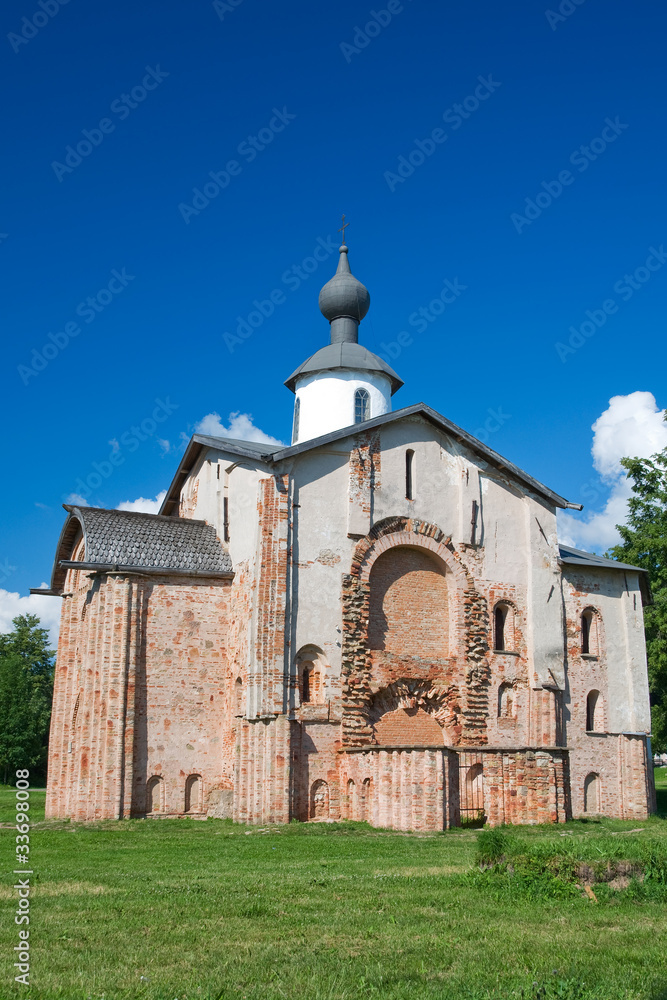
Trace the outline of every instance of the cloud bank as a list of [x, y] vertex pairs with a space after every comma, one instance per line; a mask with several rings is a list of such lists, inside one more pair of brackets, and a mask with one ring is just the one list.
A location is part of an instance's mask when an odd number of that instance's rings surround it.
[[621, 541], [616, 525], [624, 523], [628, 512], [627, 502], [632, 492], [631, 483], [620, 463], [623, 457], [647, 458], [667, 447], [667, 425], [652, 393], [637, 391], [625, 396], [616, 396], [610, 399], [608, 407], [591, 427], [594, 433], [592, 448], [593, 464], [601, 479], [601, 486], [611, 491], [603, 509], [579, 516], [559, 511], [558, 516], [559, 537], [562, 542], [582, 549], [602, 552]]

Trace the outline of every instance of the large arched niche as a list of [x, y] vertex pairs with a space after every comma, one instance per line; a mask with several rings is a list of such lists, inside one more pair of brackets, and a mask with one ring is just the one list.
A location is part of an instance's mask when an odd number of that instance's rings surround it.
[[372, 698], [368, 707], [367, 719], [373, 734], [373, 741], [380, 746], [416, 746], [457, 745], [461, 729], [460, 715], [461, 711], [459, 693], [455, 686], [443, 687], [424, 680], [402, 679], [377, 692]]
[[443, 659], [449, 655], [449, 630], [448, 585], [445, 565], [433, 553], [422, 547], [411, 545], [399, 545], [382, 552], [370, 567], [369, 578], [370, 591], [369, 598], [368, 644], [370, 649], [406, 656]]

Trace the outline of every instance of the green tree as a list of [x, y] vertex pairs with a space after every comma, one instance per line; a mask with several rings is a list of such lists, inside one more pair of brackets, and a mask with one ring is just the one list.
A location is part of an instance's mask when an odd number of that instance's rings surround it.
[[45, 777], [54, 672], [54, 653], [50, 650], [47, 630], [41, 627], [39, 617], [32, 615], [22, 615], [13, 619], [14, 631], [0, 636], [0, 772], [6, 781], [12, 778], [15, 769], [27, 767], [35, 772], [35, 777]]
[[611, 550], [612, 557], [641, 567], [648, 571], [654, 601], [653, 605], [644, 609], [652, 719], [653, 749], [659, 752], [667, 752], [667, 449], [649, 459], [623, 458], [622, 464], [633, 483], [633, 494], [629, 502], [628, 524], [617, 526], [623, 541]]

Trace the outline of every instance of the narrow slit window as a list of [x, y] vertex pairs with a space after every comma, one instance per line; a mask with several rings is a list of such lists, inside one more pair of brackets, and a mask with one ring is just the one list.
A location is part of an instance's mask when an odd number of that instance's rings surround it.
[[311, 677], [312, 669], [304, 669], [303, 673], [302, 690], [302, 702], [305, 703], [310, 702], [311, 698]]
[[371, 417], [370, 406], [370, 393], [365, 389], [361, 388], [356, 390], [354, 398], [355, 402], [355, 425], [367, 421]]
[[581, 650], [583, 654], [590, 654], [590, 618], [587, 614], [583, 614], [581, 621]]
[[410, 500], [414, 500], [415, 496], [414, 490], [415, 488], [415, 452], [410, 449], [406, 451], [406, 460], [405, 483], [406, 499]]
[[223, 499], [223, 538], [224, 542], [230, 542], [229, 523], [229, 503], [228, 498], [226, 495]]
[[497, 606], [494, 611], [494, 649], [497, 651], [505, 651], [505, 626], [507, 614], [507, 609], [502, 606]]
[[293, 420], [292, 443], [297, 443], [299, 435], [300, 411], [300, 400], [298, 397], [295, 401]]

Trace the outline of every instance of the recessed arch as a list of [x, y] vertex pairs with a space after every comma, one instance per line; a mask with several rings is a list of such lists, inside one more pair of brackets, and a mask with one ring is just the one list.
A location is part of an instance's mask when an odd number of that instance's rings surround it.
[[350, 778], [347, 783], [347, 797], [346, 806], [347, 818], [350, 820], [358, 820], [358, 800], [356, 782]]
[[185, 813], [202, 812], [203, 792], [203, 783], [200, 774], [192, 774], [186, 779], [185, 790]]
[[327, 782], [322, 779], [318, 779], [313, 784], [311, 788], [310, 805], [310, 819], [323, 820], [329, 819], [329, 787]]
[[363, 781], [361, 787], [359, 801], [359, 818], [361, 821], [372, 822], [372, 803], [373, 783], [371, 777], [366, 777]]
[[582, 655], [599, 656], [600, 652], [601, 618], [599, 610], [591, 606], [583, 609], [580, 618], [580, 647]]
[[586, 732], [604, 732], [604, 701], [601, 693], [594, 689], [588, 692], [586, 703]]
[[147, 781], [146, 796], [146, 814], [154, 814], [163, 812], [165, 807], [164, 794], [164, 779], [158, 775], [154, 775]]
[[[386, 726], [387, 722], [395, 722], [400, 726], [396, 731], [403, 731], [403, 716], [415, 717], [424, 722], [424, 714], [430, 720], [429, 739], [417, 740], [415, 745], [424, 742], [428, 745], [440, 744], [453, 745], [457, 742], [457, 733], [459, 729], [461, 708], [458, 689], [454, 686], [441, 687], [428, 680], [404, 679], [393, 683], [375, 693], [371, 699], [367, 709], [367, 721], [378, 739], [376, 727], [380, 727], [380, 742], [388, 745]], [[420, 732], [425, 735], [427, 731], [425, 724], [419, 726]], [[412, 728], [418, 728], [413, 722]]]
[[601, 783], [599, 774], [592, 772], [585, 777], [583, 791], [584, 799], [584, 813], [600, 814], [601, 810]]
[[516, 652], [518, 643], [518, 611], [513, 602], [503, 598], [494, 605], [492, 618], [493, 636], [493, 651], [498, 652]]
[[515, 714], [515, 693], [513, 684], [510, 682], [504, 682], [500, 684], [498, 692], [498, 718], [513, 718]]
[[[400, 519], [407, 525], [407, 529], [389, 531], [394, 520], [392, 518], [387, 526], [387, 533], [383, 533], [378, 537], [373, 537], [381, 526], [376, 526], [371, 534], [358, 543], [352, 565], [352, 574], [357, 573], [361, 582], [368, 583], [373, 564], [382, 554], [396, 547], [413, 547], [427, 550], [440, 560], [451, 575], [455, 585], [461, 592], [472, 586], [472, 581], [453, 551], [438, 538], [444, 539], [444, 535], [435, 525], [404, 519]], [[417, 530], [409, 530], [413, 524]]]
[[244, 694], [242, 678], [240, 676], [236, 678], [234, 686], [234, 714], [236, 717], [243, 716], [244, 712]]
[[296, 674], [296, 680], [301, 704], [322, 704], [326, 703], [328, 662], [323, 650], [318, 646], [311, 643], [301, 647], [295, 656]]

